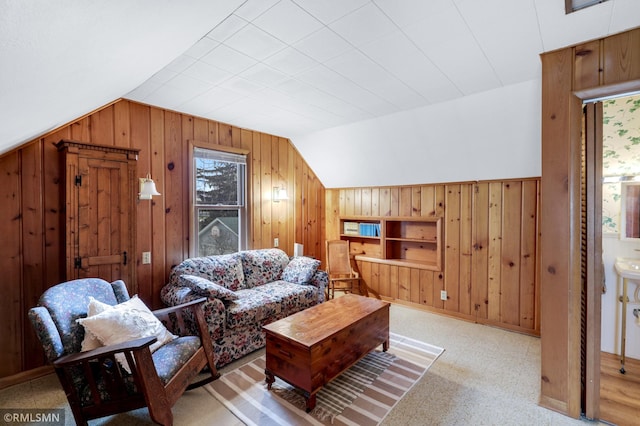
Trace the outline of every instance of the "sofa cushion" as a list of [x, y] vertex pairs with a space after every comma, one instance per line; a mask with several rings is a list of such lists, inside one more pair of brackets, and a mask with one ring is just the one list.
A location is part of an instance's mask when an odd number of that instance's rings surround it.
[[226, 327], [230, 329], [250, 324], [259, 324], [272, 317], [278, 316], [281, 311], [280, 301], [269, 294], [256, 291], [252, 289], [244, 289], [237, 292], [239, 298], [228, 305], [226, 309], [227, 321]]
[[238, 253], [232, 254], [192, 258], [186, 259], [174, 268], [171, 273], [170, 281], [176, 285], [180, 285], [180, 275], [192, 275], [205, 278], [210, 281], [233, 291], [240, 289], [245, 288], [245, 279]]
[[239, 253], [241, 258], [243, 271], [245, 279], [245, 287], [250, 289], [267, 283], [279, 280], [285, 267], [289, 262], [289, 258], [285, 252], [279, 249], [262, 249], [260, 250], [248, 250]]
[[224, 301], [232, 301], [238, 299], [237, 295], [234, 291], [230, 290], [223, 286], [212, 282], [205, 278], [192, 275], [181, 275], [179, 279], [182, 286], [190, 288], [195, 294], [207, 297], [211, 297], [223, 300]]
[[317, 270], [320, 264], [319, 260], [304, 256], [299, 256], [292, 258], [285, 268], [282, 274], [282, 279], [289, 282], [299, 284], [308, 284]]
[[319, 289], [311, 285], [302, 285], [280, 280], [254, 288], [253, 290], [270, 296], [272, 298], [279, 301], [281, 310], [280, 317], [284, 317], [305, 309], [318, 303], [318, 295]]

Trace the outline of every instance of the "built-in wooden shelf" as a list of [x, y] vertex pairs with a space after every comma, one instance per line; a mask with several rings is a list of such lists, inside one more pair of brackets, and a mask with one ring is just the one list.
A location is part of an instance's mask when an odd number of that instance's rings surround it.
[[384, 264], [419, 269], [431, 270], [436, 271], [440, 271], [441, 269], [434, 265], [426, 262], [422, 262], [413, 260], [399, 259], [383, 259], [370, 257], [362, 255], [356, 255], [353, 257], [357, 260], [364, 261], [368, 262]]
[[380, 240], [380, 237], [372, 236], [353, 235], [351, 234], [341, 234], [341, 237], [344, 237], [350, 239], [355, 239], [353, 238], [361, 239], [365, 239]]
[[350, 240], [350, 250], [357, 260], [438, 271], [442, 271], [442, 249], [441, 245], [442, 237], [442, 217], [385, 217], [352, 216], [340, 218], [341, 239]]

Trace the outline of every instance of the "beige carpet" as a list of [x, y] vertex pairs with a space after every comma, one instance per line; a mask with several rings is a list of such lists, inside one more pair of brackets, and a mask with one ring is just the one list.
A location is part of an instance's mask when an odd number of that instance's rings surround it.
[[207, 390], [246, 425], [318, 425], [322, 424], [345, 425], [349, 424], [368, 425], [378, 425], [390, 411], [425, 373], [437, 358], [443, 353], [444, 349], [402, 336], [391, 333], [388, 353], [376, 352], [366, 357], [333, 381], [318, 393], [316, 409], [307, 414], [304, 408], [304, 400], [296, 390], [280, 379], [276, 379], [271, 391], [267, 390], [264, 371], [265, 361], [263, 356], [225, 374], [218, 380], [206, 386]]
[[[452, 318], [392, 303], [390, 314], [390, 329], [405, 336], [447, 348], [428, 371], [398, 403], [382, 422], [381, 426], [448, 426], [489, 425], [512, 426], [530, 425], [541, 426], [593, 426], [600, 423], [574, 419], [539, 406], [540, 384], [540, 339], [535, 337]], [[75, 426], [64, 392], [54, 373], [0, 390], [0, 408], [64, 408], [66, 413], [66, 426]], [[185, 393], [172, 408], [175, 426], [245, 426], [242, 422], [204, 388], [205, 386]], [[146, 408], [93, 421], [91, 426], [148, 426], [153, 425]], [[223, 374], [232, 371], [265, 353], [263, 348], [222, 368]]]

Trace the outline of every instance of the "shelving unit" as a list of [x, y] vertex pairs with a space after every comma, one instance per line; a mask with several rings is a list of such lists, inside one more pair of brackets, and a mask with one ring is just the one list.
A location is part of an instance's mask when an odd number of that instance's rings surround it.
[[[350, 248], [351, 254], [364, 255], [376, 258], [382, 258], [382, 247], [381, 240], [382, 228], [380, 219], [368, 217], [349, 217], [340, 219], [340, 235], [341, 239], [345, 239], [350, 241]], [[360, 224], [369, 225], [374, 225], [378, 230], [377, 235], [361, 235], [360, 228]]]
[[[350, 241], [350, 250], [357, 260], [404, 266], [437, 271], [442, 271], [442, 240], [441, 217], [383, 217], [355, 216], [340, 218], [341, 239], [346, 239]], [[365, 229], [372, 224], [378, 229], [377, 235], [363, 235], [359, 232], [361, 223], [365, 225]]]

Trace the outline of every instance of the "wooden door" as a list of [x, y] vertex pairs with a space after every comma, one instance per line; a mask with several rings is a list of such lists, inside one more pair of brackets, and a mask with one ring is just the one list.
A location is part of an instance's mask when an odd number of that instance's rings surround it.
[[66, 249], [67, 279], [97, 277], [110, 281], [121, 279], [127, 284], [130, 294], [138, 292], [135, 277], [135, 195], [137, 191], [136, 167], [137, 151], [113, 147], [98, 147], [70, 141], [62, 141], [57, 146], [65, 152], [66, 190], [65, 196], [66, 224]]
[[77, 215], [78, 219], [77, 256], [74, 262], [75, 278], [99, 277], [109, 281], [122, 278], [127, 284], [132, 280], [129, 267], [133, 252], [130, 239], [131, 231], [128, 196], [129, 184], [127, 163], [120, 161], [113, 161], [80, 157], [79, 162], [79, 182], [77, 186], [78, 196]]

